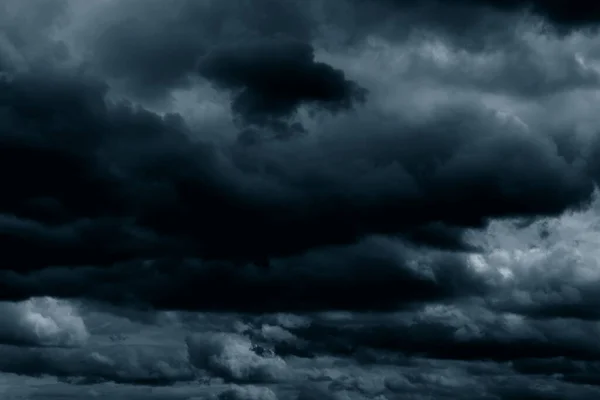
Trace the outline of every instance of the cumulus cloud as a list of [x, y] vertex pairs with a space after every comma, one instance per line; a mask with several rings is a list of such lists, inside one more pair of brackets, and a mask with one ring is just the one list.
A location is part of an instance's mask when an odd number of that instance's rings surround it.
[[278, 356], [266, 354], [260, 355], [256, 352], [251, 341], [247, 337], [231, 333], [209, 333], [194, 334], [187, 339], [187, 343], [190, 360], [193, 365], [219, 377], [235, 382], [275, 382], [289, 379], [290, 373], [285, 361]]
[[[0, 343], [0, 387], [46, 383], [47, 396], [103, 396], [109, 398], [324, 399], [463, 398], [598, 398], [598, 230], [597, 186], [600, 181], [598, 118], [600, 55], [597, 27], [599, 8], [590, 2], [495, 1], [373, 0], [96, 1], [52, 0], [31, 8], [27, 1], [7, 0], [0, 5], [0, 235]], [[7, 391], [10, 395], [30, 397], [34, 391]], [[150, 384], [156, 391], [141, 393]]]
[[223, 400], [278, 400], [276, 395], [270, 388], [248, 385], [246, 386], [235, 386], [223, 392], [217, 396], [218, 399]]
[[77, 347], [83, 345], [90, 336], [83, 320], [74, 306], [67, 302], [48, 297], [43, 298], [34, 298], [17, 303], [4, 302], [0, 303], [0, 312], [2, 316], [0, 327], [0, 342], [4, 343], [31, 346]]
[[496, 308], [530, 315], [540, 318], [567, 317], [593, 320], [597, 319], [596, 306], [598, 299], [596, 294], [599, 283], [597, 254], [599, 221], [598, 220], [598, 196], [589, 208], [554, 218], [544, 218], [532, 221], [494, 222], [490, 227], [487, 235], [475, 238], [485, 250], [482, 254], [470, 256], [469, 264], [478, 270], [494, 279], [497, 290], [494, 295], [488, 298], [489, 304]]

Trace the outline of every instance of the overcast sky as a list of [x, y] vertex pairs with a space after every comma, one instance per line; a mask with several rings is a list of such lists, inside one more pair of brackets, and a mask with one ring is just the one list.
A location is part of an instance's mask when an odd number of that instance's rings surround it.
[[0, 399], [5, 400], [345, 400], [600, 399], [600, 39], [600, 6], [593, 1], [522, 0], [0, 0]]

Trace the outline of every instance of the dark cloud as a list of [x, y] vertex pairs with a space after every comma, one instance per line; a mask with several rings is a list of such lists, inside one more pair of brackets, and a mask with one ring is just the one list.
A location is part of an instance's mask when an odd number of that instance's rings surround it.
[[33, 8], [28, 0], [7, 0], [0, 7], [0, 391], [10, 398], [137, 398], [241, 400], [366, 399], [598, 399], [600, 363], [598, 312], [600, 208], [596, 189], [600, 180], [597, 103], [598, 76], [598, 6], [578, 2], [466, 0], [448, 1], [278, 0], [144, 0], [91, 2], [51, 0]]
[[[561, 28], [571, 28], [591, 26], [597, 23], [600, 19], [600, 8], [597, 4], [583, 1], [566, 2], [562, 0], [458, 0], [446, 3], [450, 7], [478, 7], [498, 10], [508, 12], [530, 12], [545, 18], [551, 23], [556, 25]], [[418, 3], [437, 6], [447, 2], [412, 0], [380, 0], [401, 7], [416, 6]]]
[[[139, 111], [127, 105], [108, 109], [104, 99], [104, 86], [80, 76], [75, 77], [49, 72], [43, 77], [34, 72], [3, 80], [1, 99], [3, 117], [0, 128], [1, 179], [5, 194], [0, 201], [2, 248], [7, 257], [2, 263], [13, 264], [18, 260], [19, 268], [37, 268], [44, 265], [84, 264], [94, 258], [100, 263], [111, 263], [128, 255], [133, 247], [146, 247], [145, 240], [153, 241], [153, 234], [136, 228], [124, 219], [133, 204], [125, 186], [126, 182], [117, 164], [125, 160], [124, 150], [138, 140], [138, 157], [152, 152], [157, 143], [152, 141], [160, 136], [167, 125], [173, 123], [153, 114]], [[166, 143], [184, 135], [180, 132], [166, 138]]]
[[45, 62], [59, 63], [68, 57], [68, 50], [64, 43], [54, 38], [52, 34], [54, 27], [64, 21], [68, 8], [68, 0], [51, 0], [43, 2], [35, 7], [31, 7], [22, 2], [15, 0], [5, 0], [0, 7], [0, 25], [3, 29], [0, 33], [0, 74], [26, 68], [31, 64], [45, 60]]
[[527, 359], [515, 361], [514, 364], [516, 370], [521, 373], [535, 375], [542, 375], [555, 376], [565, 381], [580, 384], [600, 386], [600, 364], [596, 361], [588, 361], [574, 360], [566, 358], [542, 359], [537, 359]]
[[358, 399], [377, 398], [444, 399], [471, 399], [474, 395], [479, 399], [568, 399], [572, 398], [583, 399], [594, 396], [599, 390], [593, 387], [573, 384], [549, 377], [529, 376], [520, 375], [505, 365], [494, 363], [452, 361], [425, 359], [416, 359], [412, 365], [380, 365], [368, 367], [364, 366], [359, 367], [350, 361], [343, 362], [339, 361], [336, 367], [324, 373], [327, 379], [321, 382], [312, 382], [300, 388], [297, 399], [329, 399], [354, 398]]
[[[386, 327], [412, 342], [412, 335], [404, 329], [409, 325], [415, 325], [428, 340], [445, 340], [423, 334], [424, 324], [437, 323], [430, 313], [426, 319], [410, 313], [414, 321], [403, 325], [377, 315], [333, 315], [311, 318], [304, 316], [264, 314], [253, 321], [268, 323], [260, 328], [263, 336], [250, 338], [238, 328], [213, 331], [210, 315], [199, 315], [207, 323], [196, 327], [201, 330], [188, 337], [187, 346], [182, 341], [185, 328], [172, 321], [168, 324], [140, 326], [121, 342], [108, 341], [107, 331], [123, 329], [114, 317], [105, 319], [105, 325], [115, 324], [103, 334], [95, 333], [86, 347], [79, 349], [28, 349], [6, 346], [0, 347], [0, 370], [23, 376], [47, 375], [58, 378], [60, 383], [54, 382], [50, 393], [62, 393], [59, 389], [108, 395], [107, 389], [134, 395], [152, 387], [152, 396], [168, 399], [197, 398], [338, 399], [347, 397], [359, 399], [402, 396], [411, 398], [470, 399], [476, 392], [481, 399], [539, 398], [592, 398], [598, 391], [593, 382], [597, 361], [575, 361], [563, 358], [534, 359], [517, 357], [507, 362], [480, 361], [477, 357], [469, 360], [436, 359], [416, 356], [379, 358], [376, 362], [365, 363], [357, 354], [302, 357], [277, 355], [270, 348], [276, 341], [291, 338], [280, 333], [284, 330], [294, 330], [327, 320], [340, 329], [331, 336], [323, 334], [310, 343], [314, 351], [322, 341], [328, 346], [337, 339], [346, 342], [352, 337], [356, 345], [365, 344], [365, 338], [345, 333], [364, 326], [372, 336], [375, 329]], [[447, 324], [456, 328], [454, 346], [464, 346], [470, 334], [496, 335], [505, 347], [514, 345], [526, 330], [494, 323], [488, 326], [480, 321], [467, 328], [463, 316], [454, 314], [445, 318]], [[545, 332], [554, 344], [559, 336], [572, 337], [572, 331], [558, 331], [555, 326]], [[594, 335], [590, 333], [588, 343], [593, 346]], [[224, 315], [215, 315], [217, 325]], [[390, 347], [380, 354], [391, 354]], [[15, 393], [9, 385], [8, 394]], [[104, 382], [115, 382], [121, 385], [108, 384]], [[92, 323], [86, 314], [86, 323]], [[232, 323], [237, 317], [230, 315]], [[47, 384], [44, 393], [49, 393]]]
[[[224, 3], [215, 1], [195, 2], [186, 0], [171, 4], [158, 0], [147, 2], [108, 3], [94, 7], [77, 41], [91, 69], [109, 77], [113, 84], [139, 99], [161, 100], [166, 98], [176, 88], [187, 88], [193, 85], [198, 63], [216, 47], [221, 53], [242, 50], [247, 54], [250, 49], [272, 49], [272, 43], [296, 42], [337, 48], [339, 35], [348, 38], [351, 43], [362, 43], [370, 37], [381, 36], [406, 41], [423, 30], [434, 32], [441, 38], [460, 47], [483, 52], [519, 45], [520, 39], [515, 31], [507, 28], [519, 22], [520, 1], [506, 3], [469, 1], [447, 2], [405, 0], [368, 2], [351, 0], [332, 3], [317, 0], [308, 2], [263, 0], [251, 3], [241, 0]], [[541, 77], [545, 75], [526, 72], [537, 66], [531, 59], [531, 51], [521, 52], [510, 49], [516, 65], [512, 68], [527, 78], [513, 80], [514, 71], [507, 77], [473, 76], [484, 84], [509, 89], [520, 84], [525, 93], [538, 93], [555, 86], [565, 85], [574, 80], [583, 84], [594, 81], [593, 73], [579, 70], [577, 65], [570, 66], [579, 76], [560, 74], [546, 83]], [[255, 92], [253, 98], [265, 100]], [[259, 58], [252, 58], [256, 66]], [[86, 51], [90, 45], [94, 52]]]
[[17, 347], [5, 346], [0, 347], [1, 360], [0, 365], [0, 372], [31, 376], [43, 376], [47, 375], [57, 377], [66, 382], [74, 384], [93, 384], [107, 381], [126, 384], [149, 385], [168, 385], [180, 381], [192, 381], [197, 377], [186, 359], [175, 350], [170, 348], [147, 346], [116, 346], [96, 350], [90, 349], [75, 350], [55, 349], [25, 349]]
[[[211, 235], [202, 236], [210, 256], [227, 251], [259, 257], [288, 254], [321, 244], [352, 242], [367, 233], [396, 233], [436, 221], [457, 226], [476, 226], [484, 224], [487, 218], [518, 215], [555, 213], [586, 200], [591, 193], [591, 181], [574, 165], [569, 165], [556, 154], [555, 145], [541, 137], [515, 132], [491, 114], [468, 108], [439, 113], [430, 121], [412, 127], [394, 119], [356, 118], [325, 128], [331, 131], [320, 141], [298, 141], [287, 148], [275, 145], [233, 153], [235, 166], [227, 192], [211, 191], [215, 206], [207, 218], [185, 205], [202, 201], [193, 181], [189, 182], [176, 207], [187, 216], [180, 219], [172, 212], [164, 214], [165, 207], [147, 216], [143, 223], [157, 231], [186, 231], [198, 238], [193, 231], [215, 222]], [[235, 229], [225, 228], [226, 221], [236, 221]], [[370, 145], [364, 148], [365, 139]]]
[[577, 164], [570, 164], [558, 155], [555, 144], [541, 135], [526, 133], [479, 106], [457, 104], [450, 110], [441, 110], [423, 122], [408, 123], [391, 116], [362, 115], [339, 118], [322, 128], [330, 132], [320, 140], [300, 139], [286, 145], [272, 144], [256, 148], [220, 147], [192, 139], [193, 133], [177, 115], [161, 116], [125, 103], [112, 103], [105, 98], [105, 87], [87, 77], [47, 71], [44, 78], [34, 72], [4, 80], [1, 100], [4, 114], [0, 138], [6, 195], [0, 201], [4, 224], [4, 249], [13, 258], [20, 257], [18, 268], [37, 268], [49, 265], [108, 264], [127, 259], [195, 256], [240, 261], [256, 261], [303, 252], [313, 247], [351, 243], [372, 233], [406, 233], [410, 238], [413, 229], [432, 224], [458, 227], [483, 226], [488, 218], [498, 217], [555, 214], [587, 200], [592, 193], [592, 182]]
[[268, 269], [196, 260], [135, 262], [115, 265], [111, 268], [78, 267], [73, 268], [49, 268], [23, 276], [6, 270], [2, 275], [2, 297], [13, 300], [42, 295], [73, 298], [80, 297], [113, 303], [164, 309], [174, 309], [263, 312], [267, 310], [282, 311], [290, 310], [307, 311], [326, 309], [391, 309], [429, 300], [447, 300], [486, 293], [487, 284], [468, 269], [464, 256], [460, 254], [414, 248], [403, 243], [380, 238], [372, 238], [358, 245], [316, 251], [294, 258], [275, 260]]
[[[592, 189], [591, 181], [576, 166], [568, 164], [556, 154], [555, 145], [540, 137], [511, 131], [492, 116], [474, 109], [444, 113], [423, 124], [408, 126], [394, 119], [358, 118], [325, 128], [332, 131], [320, 141], [299, 141], [286, 148], [276, 146], [236, 152], [233, 159], [238, 169], [232, 177], [235, 196], [213, 190], [211, 196], [217, 197], [208, 220], [198, 210], [185, 207], [203, 200], [195, 192], [201, 188], [188, 187], [177, 207], [187, 218], [180, 218], [163, 208], [147, 216], [143, 223], [156, 230], [173, 232], [185, 230], [197, 237], [193, 231], [210, 224], [210, 220], [222, 215], [210, 236], [201, 236], [211, 257], [226, 251], [231, 254], [234, 245], [238, 256], [246, 254], [259, 258], [296, 252], [316, 245], [351, 242], [368, 233], [396, 233], [436, 221], [455, 226], [483, 226], [487, 218], [519, 215], [555, 213], [587, 199]], [[224, 228], [228, 220], [237, 222], [235, 229]], [[489, 124], [498, 124], [493, 130]], [[365, 139], [370, 145], [364, 148]]]
[[94, 43], [94, 51], [91, 55], [90, 68], [96, 69], [114, 79], [136, 97], [156, 100], [168, 95], [173, 88], [187, 87], [191, 84], [199, 60], [215, 44], [228, 44], [233, 40], [270, 37], [274, 35], [282, 35], [299, 40], [310, 40], [312, 27], [305, 8], [295, 0], [260, 0], [252, 2], [236, 0], [230, 2], [181, 0], [175, 3], [168, 3], [160, 0], [142, 1], [137, 0], [124, 3], [113, 3], [100, 8], [89, 22], [91, 28], [85, 28], [86, 39]]
[[600, 7], [596, 4], [583, 1], [566, 2], [562, 0], [511, 0], [507, 1], [495, 0], [466, 0], [467, 3], [487, 5], [505, 10], [530, 10], [546, 18], [553, 23], [568, 27], [589, 25], [596, 24], [600, 19]]
[[225, 46], [212, 50], [200, 62], [199, 73], [221, 87], [235, 91], [232, 107], [234, 113], [240, 117], [247, 124], [267, 124], [271, 121], [291, 116], [298, 106], [305, 104], [314, 104], [323, 109], [336, 110], [351, 107], [354, 102], [364, 101], [367, 92], [355, 83], [346, 79], [343, 72], [335, 69], [326, 64], [314, 61], [314, 51], [311, 45], [286, 38], [277, 38]]
[[[563, 357], [579, 360], [599, 360], [600, 352], [594, 338], [598, 329], [594, 322], [562, 319], [540, 321], [532, 320], [516, 314], [497, 313], [485, 309], [451, 306], [426, 306], [422, 311], [415, 313], [401, 313], [389, 315], [346, 315], [318, 318], [305, 325], [287, 328], [299, 341], [290, 340], [293, 346], [281, 346], [282, 351], [299, 354], [334, 354], [364, 358], [364, 362], [377, 362], [368, 349], [397, 353], [445, 359], [468, 360], [492, 360], [504, 362], [530, 358], [548, 358]], [[299, 350], [294, 352], [294, 346]]]

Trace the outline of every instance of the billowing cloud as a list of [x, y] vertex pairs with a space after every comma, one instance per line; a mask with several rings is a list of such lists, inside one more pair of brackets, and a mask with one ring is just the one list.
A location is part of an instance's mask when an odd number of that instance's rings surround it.
[[[89, 68], [107, 76], [117, 86], [139, 99], [160, 100], [169, 94], [172, 88], [183, 88], [193, 84], [199, 60], [215, 45], [228, 45], [233, 41], [251, 38], [267, 38], [278, 35], [302, 41], [310, 40], [312, 27], [306, 8], [295, 0], [260, 0], [250, 3], [243, 0], [236, 0], [229, 2], [180, 0], [175, 5], [161, 0], [141, 1], [136, 0], [125, 3], [111, 1], [84, 5], [74, 4], [74, 19], [66, 39], [83, 58], [90, 60]], [[91, 42], [94, 50], [90, 52], [87, 47]]]
[[291, 116], [297, 107], [304, 103], [315, 103], [321, 108], [333, 110], [350, 107], [354, 101], [365, 101], [366, 90], [345, 78], [342, 71], [334, 69], [326, 64], [314, 61], [314, 51], [309, 44], [282, 38], [232, 45], [212, 50], [199, 62], [199, 73], [223, 88], [236, 91], [232, 105], [233, 111], [247, 123], [267, 124], [272, 121]]
[[0, 343], [29, 346], [72, 347], [82, 346], [88, 339], [89, 333], [83, 320], [78, 314], [77, 309], [67, 302], [58, 300], [48, 297], [34, 298], [17, 303], [5, 302], [0, 303], [0, 312], [2, 316], [0, 323]]
[[[523, 132], [521, 126], [508, 124], [498, 114], [474, 104], [457, 104], [442, 108], [418, 121], [404, 120], [401, 115], [369, 111], [352, 116], [336, 118], [316, 129], [313, 137], [301, 138], [289, 145], [274, 143], [256, 148], [223, 147], [190, 139], [193, 131], [177, 116], [162, 116], [125, 104], [107, 102], [104, 89], [92, 79], [49, 74], [43, 79], [30, 74], [4, 80], [6, 117], [2, 131], [3, 178], [10, 189], [1, 202], [5, 235], [3, 249], [7, 254], [20, 253], [20, 268], [38, 268], [51, 265], [103, 264], [129, 260], [179, 256], [225, 259], [233, 261], [255, 261], [301, 253], [314, 247], [352, 243], [371, 234], [404, 234], [434, 223], [459, 227], [481, 226], [492, 217], [551, 215], [580, 204], [591, 197], [593, 182], [580, 164], [562, 158], [554, 141], [540, 132]], [[21, 252], [30, 245], [39, 250]]]
[[[478, 276], [469, 265], [467, 256], [449, 251], [424, 250], [404, 242], [373, 236], [357, 245], [319, 250], [297, 257], [273, 261], [268, 269], [252, 266], [243, 267], [219, 262], [203, 262], [199, 260], [140, 262], [118, 264], [109, 268], [78, 267], [74, 270], [65, 268], [49, 268], [23, 275], [8, 271], [3, 272], [3, 297], [14, 300], [41, 293], [49, 293], [55, 296], [72, 298], [81, 297], [118, 304], [130, 304], [165, 309], [176, 309], [224, 311], [311, 311], [329, 309], [389, 310], [398, 307], [409, 307], [422, 301], [435, 300], [443, 301], [483, 294], [490, 288], [484, 276]], [[306, 293], [306, 288], [310, 288], [310, 297]], [[298, 282], [303, 282], [304, 286], [298, 286]]]
[[253, 386], [235, 386], [221, 393], [216, 397], [220, 400], [277, 400], [276, 394], [270, 389], [265, 387]]
[[34, 8], [25, 0], [7, 0], [0, 5], [0, 333], [0, 392], [12, 398], [59, 398], [268, 400], [438, 398], [442, 399], [597, 398], [600, 388], [598, 229], [600, 59], [598, 7], [589, 2], [442, 0], [305, 0], [164, 0], [98, 1], [52, 0]]
[[187, 341], [190, 360], [195, 367], [203, 369], [216, 376], [235, 382], [275, 382], [289, 379], [290, 372], [284, 360], [275, 355], [263, 354], [258, 354], [255, 350], [251, 341], [244, 336], [228, 333], [209, 332], [191, 336]]
[[498, 222], [491, 225], [486, 235], [478, 238], [482, 247], [486, 249], [482, 254], [470, 256], [468, 263], [483, 273], [494, 276], [498, 289], [495, 295], [488, 297], [488, 304], [502, 310], [516, 312], [540, 318], [551, 318], [556, 317], [579, 318], [594, 321], [599, 317], [595, 310], [598, 303], [597, 290], [600, 284], [598, 274], [597, 238], [600, 225], [598, 219], [598, 201], [597, 196], [590, 208], [554, 218], [547, 218], [531, 221]]

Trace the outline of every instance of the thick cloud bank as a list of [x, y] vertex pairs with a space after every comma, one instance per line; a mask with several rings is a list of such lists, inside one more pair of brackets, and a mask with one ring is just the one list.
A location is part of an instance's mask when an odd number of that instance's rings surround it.
[[221, 333], [206, 333], [194, 335], [187, 342], [191, 362], [194, 366], [204, 369], [218, 376], [231, 381], [246, 382], [268, 382], [284, 380], [288, 371], [284, 360], [274, 355], [263, 355], [256, 352], [251, 341], [245, 337], [233, 334]]
[[600, 213], [599, 193], [600, 7], [591, 1], [483, 0], [108, 0], [89, 2], [73, 0], [3, 0], [0, 5], [0, 388], [3, 398], [286, 400], [335, 399], [599, 399]]

